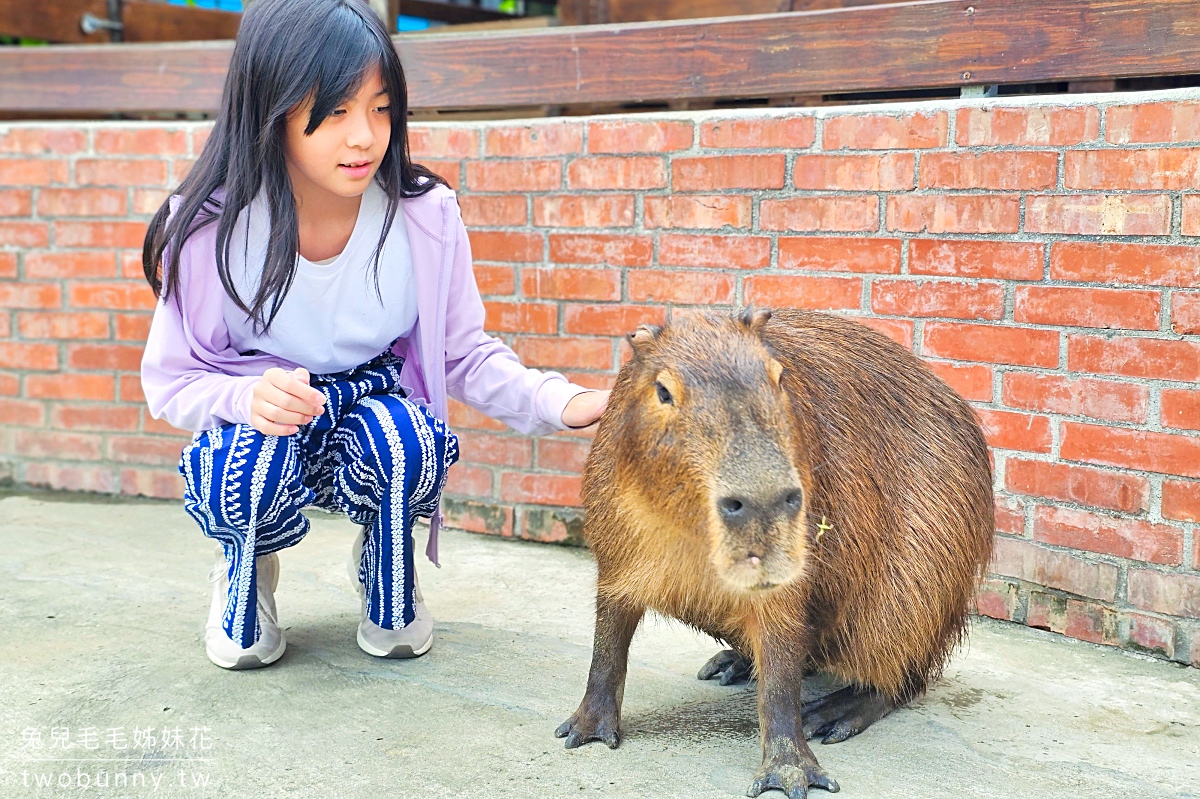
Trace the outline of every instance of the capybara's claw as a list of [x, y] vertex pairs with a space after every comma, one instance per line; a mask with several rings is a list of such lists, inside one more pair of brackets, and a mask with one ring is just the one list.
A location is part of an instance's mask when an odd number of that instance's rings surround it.
[[848, 686], [818, 700], [805, 704], [801, 711], [803, 733], [806, 739], [820, 738], [823, 744], [839, 743], [859, 734], [876, 721], [891, 712], [895, 706], [893, 702], [875, 690]]
[[611, 749], [618, 748], [620, 741], [620, 734], [617, 724], [604, 720], [588, 724], [576, 714], [559, 726], [555, 731], [555, 736], [559, 738], [566, 738], [565, 748], [570, 749], [578, 748], [584, 744], [593, 741], [600, 741], [604, 743]]
[[716, 654], [705, 663], [697, 674], [699, 680], [708, 680], [718, 676], [720, 685], [728, 685], [748, 681], [752, 673], [752, 665], [749, 660], [734, 650], [728, 649]]
[[839, 784], [815, 763], [811, 765], [786, 765], [773, 768], [762, 768], [756, 775], [747, 792], [748, 797], [757, 797], [764, 791], [773, 789], [782, 791], [791, 799], [805, 799], [809, 787], [819, 787], [833, 794], [840, 790]]

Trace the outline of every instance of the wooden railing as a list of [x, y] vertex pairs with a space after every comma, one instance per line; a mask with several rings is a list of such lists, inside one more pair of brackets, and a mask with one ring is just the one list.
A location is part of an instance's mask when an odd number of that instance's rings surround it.
[[[839, 9], [709, 19], [396, 37], [396, 45], [407, 71], [412, 109], [467, 109], [688, 99], [771, 97], [805, 94], [1191, 74], [1200, 71], [1200, 4], [1193, 0], [920, 0], [913, 2]], [[0, 48], [0, 113], [213, 111], [217, 107], [232, 46], [229, 42]]]

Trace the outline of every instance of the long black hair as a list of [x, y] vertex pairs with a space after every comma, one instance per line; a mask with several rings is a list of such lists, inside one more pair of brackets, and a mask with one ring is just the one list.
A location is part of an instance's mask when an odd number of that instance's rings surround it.
[[[402, 66], [384, 25], [364, 0], [257, 0], [244, 14], [235, 43], [215, 126], [192, 170], [175, 192], [182, 197], [174, 216], [166, 201], [152, 219], [143, 246], [143, 272], [154, 291], [165, 299], [179, 292], [179, 256], [185, 242], [194, 232], [216, 220], [217, 228], [215, 260], [221, 281], [230, 298], [252, 319], [256, 332], [268, 329], [294, 278], [299, 238], [295, 200], [285, 160], [285, 135], [288, 112], [311, 97], [312, 105], [304, 135], [311, 135], [329, 114], [358, 91], [371, 68], [377, 65], [389, 99], [391, 126], [390, 142], [375, 177], [388, 196], [385, 220], [374, 255], [374, 272], [377, 288], [380, 255], [402, 197], [420, 196], [446, 180], [410, 160], [407, 133], [407, 94]], [[264, 188], [270, 215], [270, 236], [260, 284], [250, 303], [237, 295], [228, 267], [229, 242], [239, 213], [259, 194]], [[224, 198], [213, 198], [214, 190], [224, 187]]]

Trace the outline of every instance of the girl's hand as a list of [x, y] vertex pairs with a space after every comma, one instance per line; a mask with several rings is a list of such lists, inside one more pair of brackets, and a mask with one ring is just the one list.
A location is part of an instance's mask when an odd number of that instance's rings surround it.
[[309, 423], [314, 417], [323, 413], [325, 397], [321, 392], [309, 386], [309, 373], [302, 367], [288, 373], [278, 366], [267, 370], [254, 388], [251, 409], [251, 426], [267, 435], [288, 436], [298, 432], [299, 426]]
[[571, 428], [583, 428], [591, 425], [599, 419], [606, 407], [611, 391], [591, 391], [576, 395], [570, 400], [562, 413], [563, 424]]

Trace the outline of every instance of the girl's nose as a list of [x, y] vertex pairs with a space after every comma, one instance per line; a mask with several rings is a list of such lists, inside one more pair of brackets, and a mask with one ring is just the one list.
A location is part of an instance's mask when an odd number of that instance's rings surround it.
[[347, 133], [347, 145], [353, 148], [364, 149], [368, 149], [374, 145], [375, 141], [375, 133], [368, 118], [364, 116], [355, 115], [351, 129]]

